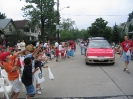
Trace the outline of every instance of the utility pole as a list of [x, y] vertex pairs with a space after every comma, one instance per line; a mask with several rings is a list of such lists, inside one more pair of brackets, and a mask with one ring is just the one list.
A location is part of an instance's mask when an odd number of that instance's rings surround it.
[[58, 26], [57, 31], [57, 35], [58, 43], [60, 43], [60, 38], [59, 35], [60, 37], [59, 32], [59, 27], [60, 29], [59, 24], [59, 0], [57, 0], [57, 28]]

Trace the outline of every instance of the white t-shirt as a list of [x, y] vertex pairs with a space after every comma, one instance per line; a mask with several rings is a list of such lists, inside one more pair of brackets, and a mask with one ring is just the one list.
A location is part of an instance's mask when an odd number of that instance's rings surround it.
[[58, 45], [58, 42], [55, 42], [55, 47], [58, 47], [59, 43]]
[[36, 45], [37, 48], [39, 46], [39, 42], [37, 42]]
[[44, 43], [44, 47], [47, 47], [47, 43]]
[[71, 51], [71, 47], [69, 46], [67, 50], [70, 51]]
[[17, 43], [18, 49], [21, 49], [20, 44], [21, 43]]
[[59, 45], [59, 51], [62, 49], [62, 45]]

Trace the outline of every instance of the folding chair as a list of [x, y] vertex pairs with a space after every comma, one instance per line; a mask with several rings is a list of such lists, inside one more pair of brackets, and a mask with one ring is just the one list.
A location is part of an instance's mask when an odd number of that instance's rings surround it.
[[0, 92], [4, 93], [3, 96], [3, 98], [5, 93], [6, 99], [9, 99], [8, 93], [11, 92], [12, 86], [8, 85], [10, 86], [5, 86], [5, 82], [4, 84], [5, 78], [0, 78], [0, 84], [1, 88], [0, 86]]
[[2, 68], [1, 73], [2, 78], [5, 78], [6, 84], [7, 86], [8, 84], [11, 85], [10, 81], [8, 79], [7, 72], [3, 69]]

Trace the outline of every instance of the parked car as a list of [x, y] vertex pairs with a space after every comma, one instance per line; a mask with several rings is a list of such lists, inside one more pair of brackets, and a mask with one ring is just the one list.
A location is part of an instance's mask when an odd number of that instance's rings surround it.
[[103, 37], [89, 37], [88, 39], [90, 40], [88, 41], [93, 40], [107, 40]]
[[91, 40], [89, 43], [88, 47], [86, 51], [86, 60], [85, 58], [86, 65], [90, 64], [91, 63], [106, 63], [114, 65], [115, 63], [115, 55], [113, 50], [111, 46], [107, 40]]

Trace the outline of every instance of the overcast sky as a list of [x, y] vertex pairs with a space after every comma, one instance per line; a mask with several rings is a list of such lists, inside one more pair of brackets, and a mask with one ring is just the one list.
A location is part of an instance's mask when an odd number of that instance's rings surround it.
[[[126, 21], [128, 17], [128, 14], [132, 12], [133, 10], [133, 0], [59, 0], [60, 4], [60, 9], [61, 17], [64, 18], [71, 18], [74, 22], [75, 20], [76, 25], [73, 27], [77, 27], [76, 26], [80, 29], [87, 29], [87, 27], [91, 26], [91, 25], [95, 20], [97, 18], [101, 17], [105, 20], [109, 22], [108, 25], [112, 27], [115, 23], [118, 25]], [[14, 20], [20, 20], [24, 19], [22, 15], [23, 15], [23, 11], [22, 13], [21, 9], [26, 3], [25, 2], [25, 0], [0, 0], [0, 12], [6, 14], [7, 18], [11, 18]], [[70, 6], [70, 8], [65, 8], [63, 7], [68, 7], [66, 6]], [[57, 0], [55, 0], [56, 3]]]

